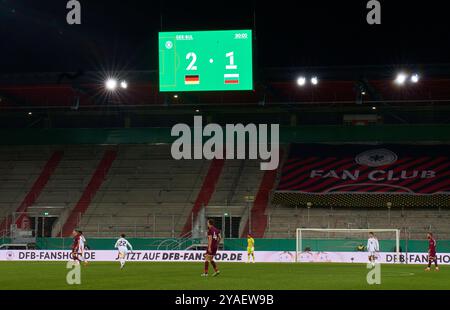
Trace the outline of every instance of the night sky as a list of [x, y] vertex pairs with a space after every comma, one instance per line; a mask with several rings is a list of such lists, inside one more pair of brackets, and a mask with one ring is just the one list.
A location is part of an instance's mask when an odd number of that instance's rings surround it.
[[[186, 30], [244, 29], [256, 29], [256, 46], [257, 64], [261, 67], [287, 67], [375, 65], [450, 63], [450, 18], [442, 1], [430, 0], [426, 1], [382, 0], [382, 25], [372, 27], [366, 23], [366, 0], [304, 1], [252, 1], [240, 0], [214, 1], [82, 0], [82, 25], [70, 26], [66, 24], [66, 0], [0, 0], [0, 72], [52, 72], [83, 70], [156, 70], [158, 65], [157, 46], [157, 31]], [[254, 17], [256, 11], [256, 24]]]

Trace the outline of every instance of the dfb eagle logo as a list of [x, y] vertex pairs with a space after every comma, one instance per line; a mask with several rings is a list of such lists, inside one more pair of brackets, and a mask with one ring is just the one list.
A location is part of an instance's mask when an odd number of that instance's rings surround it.
[[373, 150], [367, 151], [361, 154], [356, 157], [356, 162], [361, 165], [371, 167], [379, 167], [393, 164], [398, 160], [398, 156], [393, 152], [387, 149], [377, 149]]
[[9, 250], [6, 254], [7, 260], [13, 260], [15, 257], [14, 252], [10, 251]]

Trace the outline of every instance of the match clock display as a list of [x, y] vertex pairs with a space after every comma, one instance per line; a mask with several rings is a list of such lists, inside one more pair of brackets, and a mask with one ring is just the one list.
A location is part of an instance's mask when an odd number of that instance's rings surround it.
[[159, 68], [160, 92], [199, 91], [226, 91], [253, 90], [252, 30], [247, 30], [205, 31], [181, 32], [159, 32]]

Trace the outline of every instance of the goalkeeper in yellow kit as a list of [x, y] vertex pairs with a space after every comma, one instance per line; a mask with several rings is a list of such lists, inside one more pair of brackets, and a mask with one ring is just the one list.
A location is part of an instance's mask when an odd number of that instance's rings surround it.
[[250, 234], [248, 234], [247, 241], [247, 245], [248, 259], [247, 263], [250, 263], [252, 257], [253, 261], [254, 264], [255, 262], [255, 256], [254, 252], [255, 250], [254, 246], [255, 242], [253, 238]]

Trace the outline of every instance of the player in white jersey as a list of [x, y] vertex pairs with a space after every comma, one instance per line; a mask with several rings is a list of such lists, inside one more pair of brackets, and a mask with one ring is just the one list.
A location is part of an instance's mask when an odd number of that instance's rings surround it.
[[119, 252], [118, 254], [118, 258], [120, 262], [121, 269], [123, 269], [125, 265], [126, 257], [128, 252], [128, 248], [132, 251], [133, 249], [131, 244], [124, 238], [126, 237], [125, 234], [122, 234], [120, 239], [118, 239], [115, 245], [115, 248], [117, 248]]
[[379, 244], [378, 240], [375, 236], [373, 232], [370, 232], [369, 234], [369, 238], [367, 244], [367, 250], [369, 253], [369, 262], [373, 265], [371, 266], [375, 266], [375, 262], [377, 257], [377, 253], [379, 252]]
[[86, 239], [83, 234], [83, 232], [79, 230], [76, 230], [79, 236], [79, 240], [78, 255], [78, 259], [82, 262], [83, 262], [85, 266], [88, 264], [84, 256], [84, 253], [86, 249]]

